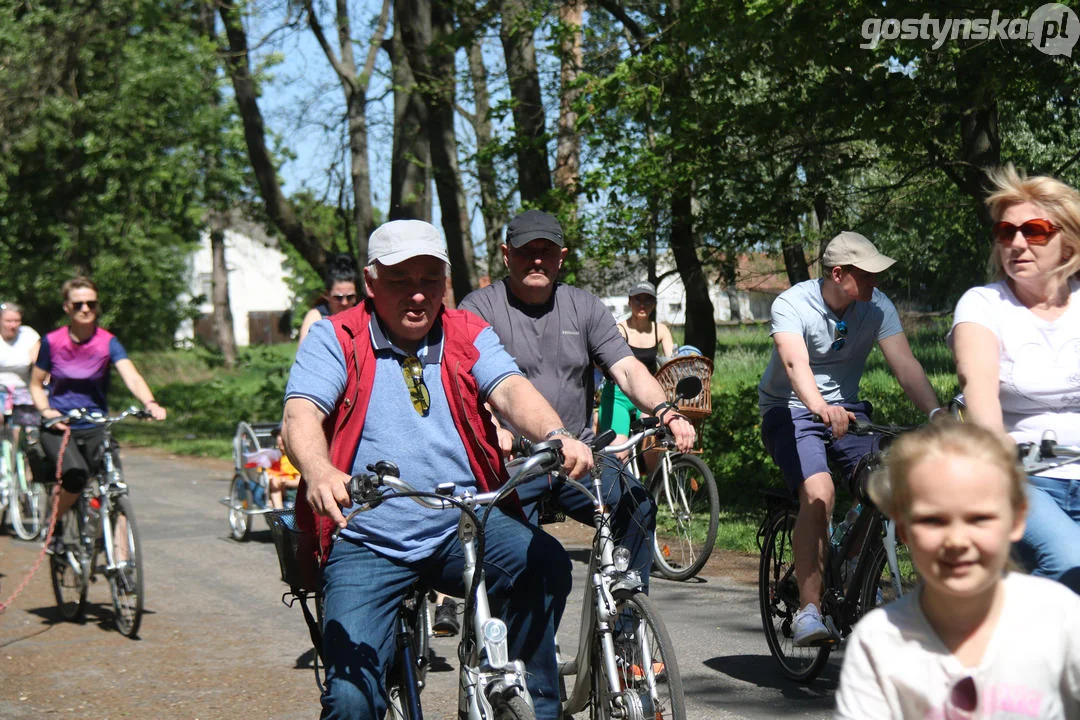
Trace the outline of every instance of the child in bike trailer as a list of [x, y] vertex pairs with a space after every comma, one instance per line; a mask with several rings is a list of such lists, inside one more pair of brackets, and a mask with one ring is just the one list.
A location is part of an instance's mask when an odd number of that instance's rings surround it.
[[1010, 548], [1023, 534], [1027, 507], [1024, 476], [1017, 464], [1015, 447], [985, 428], [945, 420], [900, 437], [890, 450], [887, 470], [872, 477], [869, 490], [876, 505], [895, 519], [922, 580], [920, 589], [864, 616], [848, 642], [837, 701], [836, 718], [864, 720], [879, 718], [1080, 718], [1080, 598], [1060, 583], [1007, 570]]

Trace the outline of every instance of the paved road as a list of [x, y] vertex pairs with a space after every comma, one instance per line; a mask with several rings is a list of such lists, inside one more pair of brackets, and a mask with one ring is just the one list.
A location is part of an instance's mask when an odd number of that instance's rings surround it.
[[[128, 451], [124, 458], [145, 546], [148, 611], [138, 641], [125, 640], [108, 626], [108, 590], [102, 583], [92, 588], [90, 622], [81, 626], [56, 621], [46, 566], [10, 610], [0, 616], [0, 718], [70, 717], [193, 718], [310, 718], [318, 715], [317, 690], [311, 670], [310, 642], [299, 610], [283, 607], [273, 544], [260, 518], [250, 542], [236, 543], [226, 538], [225, 509], [216, 501], [226, 494], [230, 463], [187, 460], [150, 452]], [[828, 718], [840, 665], [833, 660], [821, 678], [808, 688], [779, 679], [760, 630], [755, 588], [712, 577], [703, 582], [686, 584], [654, 581], [652, 595], [664, 614], [675, 643], [687, 692], [689, 718]], [[35, 559], [34, 546], [0, 535], [0, 596], [5, 599]], [[456, 675], [448, 664], [432, 669], [424, 699], [427, 718], [451, 718], [456, 701]], [[583, 562], [575, 562], [575, 597], [564, 621], [563, 642], [575, 637], [580, 607], [577, 594], [584, 587]], [[455, 658], [454, 642], [439, 638], [433, 646], [441, 658]], [[576, 561], [587, 557], [584, 548], [571, 548]]]

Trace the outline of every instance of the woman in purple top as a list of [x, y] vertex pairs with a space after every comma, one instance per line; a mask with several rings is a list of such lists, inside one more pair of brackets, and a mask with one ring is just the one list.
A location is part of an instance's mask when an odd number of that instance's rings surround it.
[[[30, 393], [44, 423], [54, 421], [41, 436], [51, 467], [56, 468], [63, 432], [69, 427], [63, 422], [54, 422], [71, 410], [84, 408], [93, 411], [107, 412], [106, 396], [108, 391], [110, 364], [114, 365], [128, 389], [158, 421], [166, 418], [166, 411], [154, 398], [150, 389], [115, 336], [97, 325], [99, 306], [97, 288], [87, 277], [75, 277], [63, 285], [63, 308], [71, 323], [43, 336], [31, 377]], [[91, 472], [91, 461], [100, 445], [105, 430], [95, 425], [74, 423], [71, 427], [71, 437], [64, 453], [59, 504], [57, 514], [58, 524], [53, 537], [60, 538], [59, 520], [74, 505]], [[50, 378], [49, 390], [45, 388], [45, 378]]]

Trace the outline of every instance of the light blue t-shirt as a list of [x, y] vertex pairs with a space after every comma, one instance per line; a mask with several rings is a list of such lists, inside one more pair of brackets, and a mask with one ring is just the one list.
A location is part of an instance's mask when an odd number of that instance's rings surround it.
[[[419, 490], [433, 490], [441, 482], [454, 482], [459, 490], [477, 486], [450, 411], [441, 376], [443, 346], [441, 324], [437, 322], [416, 352], [423, 365], [423, 380], [430, 396], [430, 410], [424, 417], [414, 408], [402, 366], [408, 354], [390, 342], [374, 315], [369, 327], [376, 369], [364, 426], [352, 467], [353, 474], [367, 472], [367, 466], [385, 459], [398, 465], [401, 478]], [[356, 515], [341, 534], [360, 541], [383, 556], [410, 562], [429, 557], [441, 543], [455, 531], [459, 517], [458, 511], [426, 509], [409, 499], [397, 499]], [[345, 359], [329, 320], [316, 321], [299, 349], [286, 387], [286, 399], [304, 397], [329, 414], [336, 406], [346, 386]], [[480, 355], [471, 372], [484, 399], [506, 377], [520, 373], [511, 356], [504, 350], [490, 326], [481, 331], [473, 342]]]
[[[839, 318], [828, 306], [821, 293], [821, 279], [811, 279], [797, 284], [778, 296], [773, 304], [770, 335], [783, 332], [797, 334], [803, 337], [809, 353], [809, 364], [816, 378], [818, 390], [829, 404], [858, 402], [859, 385], [866, 361], [874, 343], [901, 332], [902, 328], [894, 305], [881, 291], [874, 289], [870, 302], [854, 301]], [[760, 411], [762, 415], [774, 407], [805, 407], [795, 393], [774, 345], [769, 363], [758, 387]], [[831, 346], [839, 336], [836, 330], [837, 323], [842, 320], [846, 323], [847, 330], [843, 346], [835, 351]]]

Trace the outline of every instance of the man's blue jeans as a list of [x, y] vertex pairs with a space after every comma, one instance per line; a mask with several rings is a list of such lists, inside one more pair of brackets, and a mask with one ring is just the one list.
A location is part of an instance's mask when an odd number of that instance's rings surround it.
[[[465, 558], [455, 532], [434, 555], [416, 563], [405, 564], [387, 559], [359, 543], [338, 537], [323, 572], [324, 592], [323, 646], [326, 663], [327, 688], [322, 698], [322, 718], [382, 720], [387, 708], [385, 679], [395, 654], [394, 625], [399, 604], [406, 592], [418, 577], [425, 585], [452, 596], [463, 597], [465, 592], [461, 575]], [[569, 556], [557, 540], [526, 523], [494, 509], [487, 523], [484, 570], [493, 612], [508, 624], [509, 657], [523, 660], [528, 671], [528, 688], [534, 701], [537, 719], [556, 720], [560, 714], [559, 684], [554, 639], [572, 583]]]
[[[612, 458], [604, 461], [597, 459], [604, 463], [601, 478], [603, 498], [608, 507], [612, 509], [612, 527], [615, 543], [631, 550], [631, 568], [639, 570], [647, 591], [653, 555], [653, 543], [656, 524], [657, 509], [652, 497], [636, 478], [624, 474], [620, 483], [620, 471]], [[534, 524], [538, 521], [540, 499], [549, 492], [558, 507], [571, 517], [588, 526], [593, 526], [594, 503], [578, 490], [564, 483], [552, 488], [548, 476], [541, 476], [519, 486], [517, 490], [528, 520]], [[582, 484], [592, 489], [591, 475], [580, 480]]]
[[1075, 592], [1080, 593], [1080, 480], [1075, 480], [1030, 476], [1027, 494], [1029, 506], [1025, 531], [1022, 538], [1015, 546], [1022, 561], [1032, 574], [1049, 578], [1063, 583]]

